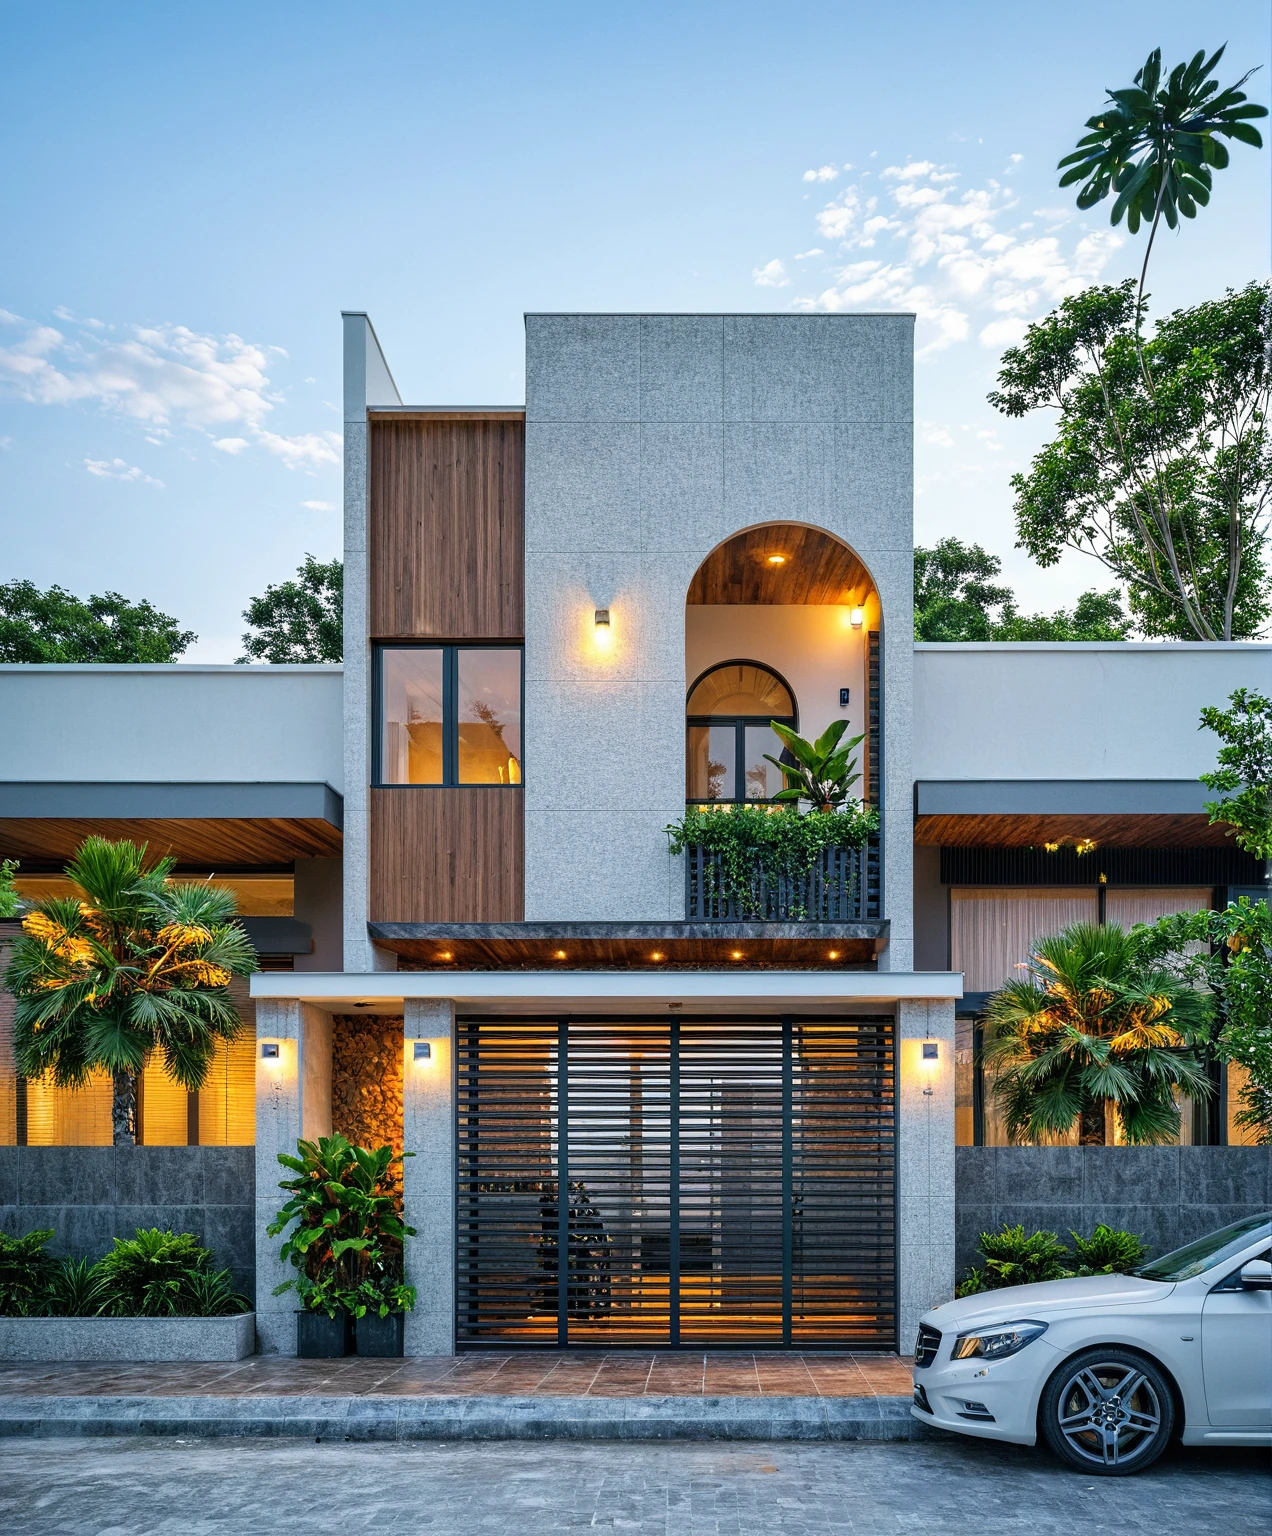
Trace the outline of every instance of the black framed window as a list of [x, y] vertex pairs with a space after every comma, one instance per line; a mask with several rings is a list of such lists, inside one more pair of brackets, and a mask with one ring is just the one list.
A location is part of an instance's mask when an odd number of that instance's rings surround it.
[[735, 660], [711, 668], [700, 677], [689, 691], [686, 713], [686, 802], [703, 804], [771, 801], [783, 786], [782, 774], [765, 756], [793, 761], [770, 723], [775, 720], [796, 730], [799, 723], [793, 691], [775, 671], [753, 661]]
[[523, 651], [519, 645], [385, 645], [376, 650], [376, 750], [372, 781], [378, 786], [417, 785], [521, 785], [522, 779]]

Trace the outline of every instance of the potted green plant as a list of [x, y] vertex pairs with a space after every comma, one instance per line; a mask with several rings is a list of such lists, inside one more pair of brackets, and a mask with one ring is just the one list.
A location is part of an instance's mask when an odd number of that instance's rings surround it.
[[403, 1240], [415, 1232], [401, 1218], [395, 1166], [403, 1160], [387, 1146], [372, 1150], [353, 1146], [340, 1134], [297, 1143], [297, 1156], [279, 1153], [278, 1161], [295, 1175], [278, 1186], [291, 1195], [267, 1230], [272, 1237], [290, 1230], [282, 1246], [281, 1257], [296, 1268], [297, 1275], [274, 1289], [275, 1296], [294, 1288], [302, 1304], [297, 1315], [297, 1354], [306, 1358], [334, 1358], [348, 1353], [355, 1340], [355, 1321], [366, 1334], [365, 1354], [402, 1353], [402, 1314], [413, 1306], [416, 1292], [403, 1282]]

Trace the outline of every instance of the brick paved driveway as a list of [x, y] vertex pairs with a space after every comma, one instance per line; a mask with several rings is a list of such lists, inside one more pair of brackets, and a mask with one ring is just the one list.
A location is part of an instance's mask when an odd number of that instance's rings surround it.
[[0, 1530], [20, 1536], [178, 1536], [390, 1532], [395, 1536], [533, 1536], [556, 1532], [635, 1532], [645, 1536], [887, 1536], [913, 1532], [951, 1536], [1264, 1536], [1272, 1526], [1272, 1481], [1267, 1453], [1177, 1451], [1144, 1476], [1093, 1481], [1064, 1472], [1042, 1452], [970, 1441], [824, 1445], [580, 1444], [546, 1443], [367, 1445], [266, 1441], [14, 1440], [0, 1441]]

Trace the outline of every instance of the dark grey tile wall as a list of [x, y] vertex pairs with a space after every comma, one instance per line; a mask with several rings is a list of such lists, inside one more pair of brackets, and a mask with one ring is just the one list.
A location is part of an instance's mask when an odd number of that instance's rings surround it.
[[255, 1149], [251, 1146], [217, 1147], [26, 1147], [0, 1146], [0, 1229], [15, 1236], [37, 1228], [53, 1228], [50, 1252], [94, 1259], [108, 1251], [115, 1236], [130, 1236], [139, 1226], [193, 1232], [212, 1250], [217, 1268], [230, 1268], [238, 1290], [255, 1299]]
[[961, 1147], [956, 1149], [956, 1261], [959, 1273], [977, 1260], [978, 1234], [1021, 1222], [1027, 1230], [1050, 1229], [1067, 1242], [1070, 1228], [1086, 1234], [1099, 1222], [1139, 1234], [1154, 1254], [1169, 1251], [1232, 1221], [1272, 1209], [1272, 1147], [1096, 1147], [1016, 1148]]

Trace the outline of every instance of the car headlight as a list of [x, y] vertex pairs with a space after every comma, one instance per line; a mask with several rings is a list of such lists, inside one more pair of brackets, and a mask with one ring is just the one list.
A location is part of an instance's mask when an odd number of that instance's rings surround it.
[[951, 1356], [955, 1360], [972, 1358], [1001, 1359], [1016, 1353], [1044, 1333], [1048, 1324], [1033, 1320], [1009, 1322], [958, 1335], [955, 1340]]

